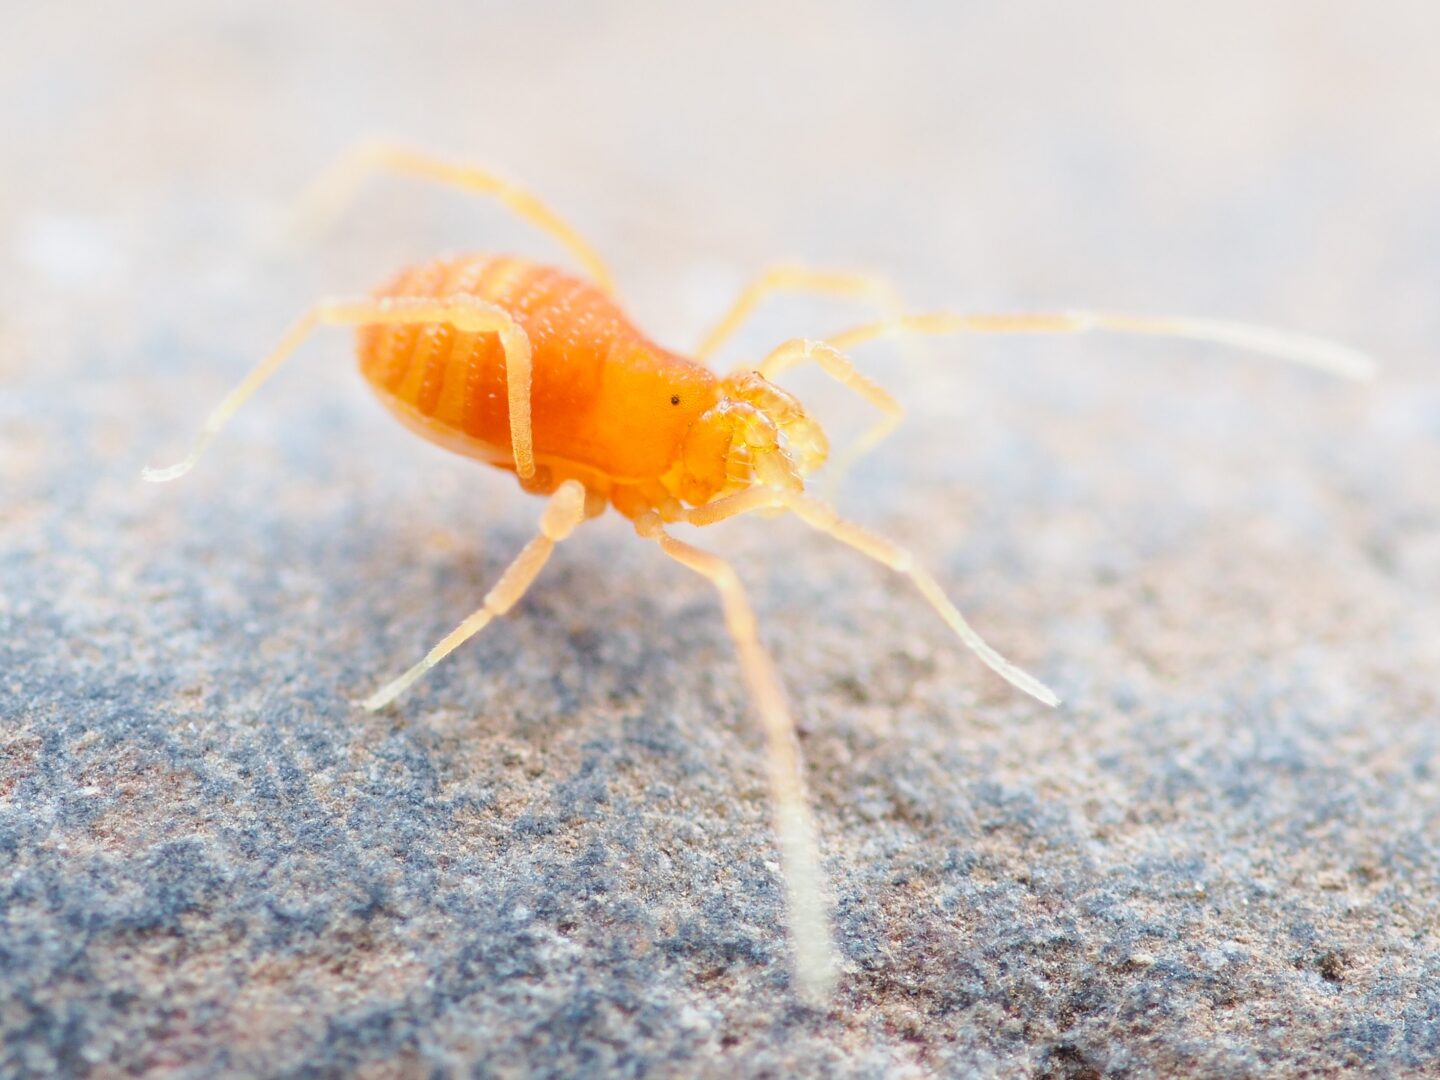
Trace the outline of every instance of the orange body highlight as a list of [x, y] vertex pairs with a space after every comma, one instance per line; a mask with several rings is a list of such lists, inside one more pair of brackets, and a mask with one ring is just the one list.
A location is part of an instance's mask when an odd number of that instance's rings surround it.
[[[569, 478], [581, 480], [592, 493], [609, 497], [618, 488], [656, 489], [681, 455], [682, 444], [695, 419], [717, 402], [720, 380], [713, 372], [649, 341], [599, 288], [577, 277], [531, 261], [503, 256], [472, 255], [438, 260], [405, 269], [375, 291], [376, 298], [472, 296], [506, 310], [527, 334], [533, 351], [531, 394], [536, 475], [526, 488], [548, 494]], [[459, 331], [448, 323], [361, 326], [356, 335], [360, 370], [381, 401], [413, 430], [439, 445], [512, 471], [515, 467], [507, 401], [505, 355], [496, 334]]]

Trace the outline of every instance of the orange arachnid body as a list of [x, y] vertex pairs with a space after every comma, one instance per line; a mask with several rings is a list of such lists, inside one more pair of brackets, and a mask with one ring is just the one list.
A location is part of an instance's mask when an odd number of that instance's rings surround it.
[[[633, 520], [636, 533], [714, 584], [763, 728], [797, 979], [807, 998], [824, 1002], [839, 972], [792, 718], [738, 576], [728, 563], [669, 534], [673, 523], [701, 527], [753, 512], [784, 511], [906, 577], [945, 623], [997, 674], [1049, 705], [1059, 700], [1045, 686], [1001, 657], [971, 628], [937, 583], [904, 548], [843, 519], [804, 489], [806, 478], [828, 460], [828, 443], [818, 423], [773, 378], [798, 363], [813, 362], [885, 414], [836, 465], [852, 461], [884, 438], [903, 415], [898, 402], [853, 366], [845, 351], [877, 338], [906, 333], [1070, 333], [1094, 330], [1190, 338], [1246, 348], [1356, 378], [1372, 373], [1366, 357], [1331, 343], [1233, 323], [1083, 312], [989, 315], [901, 314], [893, 290], [866, 276], [773, 268], [747, 288], [689, 358], [657, 346], [636, 329], [613, 301], [610, 272], [572, 229], [530, 194], [485, 172], [382, 145], [362, 148], [315, 189], [305, 216], [310, 222], [334, 212], [363, 177], [378, 168], [427, 178], [492, 196], [564, 244], [585, 268], [588, 279], [517, 258], [479, 255], [438, 260], [405, 270], [365, 299], [320, 301], [211, 414], [192, 453], [173, 467], [145, 472], [146, 479], [165, 482], [184, 474], [231, 416], [317, 326], [356, 327], [360, 371], [392, 413], [417, 433], [451, 450], [515, 473], [525, 490], [548, 496], [537, 536], [521, 551], [477, 609], [415, 665], [364, 701], [370, 710], [387, 706], [440, 660], [520, 600], [559, 541], [610, 505]], [[867, 298], [887, 307], [886, 317], [822, 340], [794, 339], [724, 377], [702, 364], [766, 295], [784, 290]]]
[[[532, 435], [536, 472], [526, 489], [550, 494], [566, 479], [580, 480], [590, 491], [610, 497], [616, 488], [637, 487], [653, 492], [678, 460], [687, 431], [720, 395], [720, 380], [708, 369], [658, 347], [643, 336], [603, 291], [576, 276], [518, 258], [468, 256], [435, 261], [405, 270], [376, 291], [375, 297], [471, 297], [497, 306], [513, 318], [530, 342]], [[461, 331], [444, 323], [361, 327], [357, 334], [360, 370], [380, 398], [405, 424], [440, 445], [507, 469], [515, 469], [506, 390], [506, 358], [497, 334]]]

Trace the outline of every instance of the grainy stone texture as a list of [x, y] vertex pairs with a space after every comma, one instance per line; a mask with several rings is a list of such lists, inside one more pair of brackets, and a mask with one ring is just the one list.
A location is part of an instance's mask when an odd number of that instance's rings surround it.
[[[1416, 3], [862, 5], [655, 6], [156, 3], [11, 5], [0, 62], [0, 1075], [325, 1076], [1421, 1076], [1440, 1071], [1440, 778], [1440, 373], [1440, 142], [1437, 7]], [[539, 188], [614, 259], [631, 309], [667, 343], [694, 340], [748, 273], [777, 257], [879, 269], [924, 307], [1106, 306], [1228, 315], [1331, 334], [1383, 356], [1388, 377], [1364, 388], [1173, 343], [1102, 340], [933, 342], [918, 357], [874, 347], [860, 358], [915, 410], [909, 427], [854, 475], [839, 498], [857, 518], [910, 541], [991, 640], [1059, 689], [1066, 706], [1046, 712], [987, 675], [892, 577], [784, 521], [735, 522], [705, 539], [738, 558], [801, 720], [847, 971], [831, 1016], [792, 1003], [758, 739], [711, 594], [611, 520], [581, 530], [521, 607], [379, 718], [351, 706], [466, 613], [532, 529], [538, 507], [502, 476], [417, 443], [367, 400], [338, 333], [312, 343], [181, 485], [143, 488], [138, 466], [179, 453], [206, 408], [314, 295], [361, 290], [403, 260], [468, 246], [556, 256], [553, 245], [480, 204], [401, 182], [377, 183], [335, 233], [293, 258], [274, 253], [275, 211], [348, 142], [375, 129], [499, 167]], [[769, 305], [730, 358], [863, 316], [836, 304]], [[843, 437], [865, 418], [843, 393], [805, 374], [794, 383]]]

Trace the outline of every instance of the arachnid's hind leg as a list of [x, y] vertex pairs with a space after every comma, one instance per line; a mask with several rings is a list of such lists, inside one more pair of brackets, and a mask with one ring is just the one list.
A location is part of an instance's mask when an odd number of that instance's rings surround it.
[[451, 324], [458, 332], [495, 333], [505, 353], [508, 401], [513, 454], [518, 476], [523, 480], [534, 476], [533, 435], [531, 417], [531, 344], [524, 330], [503, 308], [467, 295], [433, 298], [389, 297], [361, 300], [325, 300], [312, 307], [283, 338], [280, 344], [254, 367], [209, 416], [190, 453], [181, 462], [163, 469], [146, 468], [141, 475], [149, 482], [168, 482], [186, 474], [236, 411], [267, 381], [313, 330], [322, 325], [389, 325], [437, 323]]
[[519, 554], [484, 598], [482, 605], [453, 631], [434, 646], [422, 660], [362, 702], [364, 708], [373, 712], [389, 704], [440, 661], [498, 617], [504, 614], [521, 599], [547, 561], [556, 544], [570, 535], [586, 517], [586, 491], [578, 481], [570, 480], [562, 484], [551, 497], [541, 517], [540, 532]]
[[349, 205], [362, 183], [373, 173], [384, 172], [421, 178], [495, 198], [517, 215], [553, 237], [573, 254], [595, 281], [606, 292], [614, 292], [613, 275], [605, 263], [566, 221], [555, 213], [530, 192], [480, 168], [450, 162], [382, 141], [368, 141], [355, 145], [302, 196], [295, 211], [295, 230], [312, 235], [329, 225]]
[[813, 821], [804, 795], [799, 748], [781, 685], [770, 658], [759, 641], [755, 619], [742, 584], [728, 562], [676, 539], [666, 532], [659, 516], [652, 511], [635, 520], [636, 533], [659, 544], [666, 555], [709, 579], [720, 594], [727, 626], [737, 650], [743, 675], [760, 715], [767, 742], [767, 763], [789, 912], [790, 931], [798, 981], [806, 996], [823, 1004], [833, 992], [837, 966]]
[[878, 383], [859, 371], [845, 354], [828, 342], [796, 338], [776, 348], [758, 366], [759, 373], [771, 381], [782, 372], [803, 362], [812, 361], [835, 380], [864, 398], [883, 414], [882, 419], [833, 460], [826, 487], [833, 490], [850, 467], [892, 433], [904, 418], [904, 409], [894, 397]]
[[1004, 658], [973, 629], [946, 595], [936, 580], [920, 566], [906, 549], [840, 517], [833, 508], [813, 497], [770, 489], [752, 488], [703, 506], [685, 510], [677, 520], [703, 527], [748, 513], [781, 507], [790, 510], [812, 527], [831, 536], [875, 560], [908, 577], [942, 618], [969, 648], [990, 668], [1013, 685], [1048, 705], [1058, 705], [1059, 698], [1039, 681]]
[[767, 269], [745, 287], [730, 309], [705, 336], [693, 355], [696, 360], [705, 361], [717, 351], [739, 328], [761, 302], [772, 294], [782, 292], [807, 293], [846, 298], [861, 298], [873, 301], [883, 314], [892, 318], [901, 316], [904, 309], [903, 301], [895, 288], [883, 280], [866, 274], [819, 270], [787, 265], [779, 265]]

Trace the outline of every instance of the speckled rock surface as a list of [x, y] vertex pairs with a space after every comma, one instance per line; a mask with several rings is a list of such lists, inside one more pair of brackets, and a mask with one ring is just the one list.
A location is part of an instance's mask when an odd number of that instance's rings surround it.
[[[407, 6], [181, 3], [32, 5], [8, 14], [0, 60], [0, 1076], [1424, 1076], [1440, 1072], [1440, 700], [1440, 138], [1434, 4], [1220, 3], [909, 6], [728, 4], [724, 16], [620, 4]], [[847, 970], [832, 1014], [807, 1012], [790, 995], [760, 749], [713, 596], [609, 519], [581, 530], [519, 609], [378, 718], [351, 706], [466, 614], [532, 529], [538, 507], [504, 477], [419, 444], [369, 401], [338, 333], [315, 340], [181, 485], [142, 487], [138, 467], [178, 453], [211, 403], [315, 295], [360, 291], [399, 263], [447, 249], [496, 247], [558, 258], [553, 246], [483, 205], [400, 182], [377, 183], [338, 229], [307, 252], [281, 258], [271, 242], [277, 210], [347, 143], [373, 130], [491, 164], [538, 187], [614, 260], [630, 309], [666, 343], [693, 342], [748, 275], [776, 258], [878, 269], [923, 307], [1101, 306], [1231, 316], [1334, 335], [1382, 356], [1387, 378], [1364, 388], [1187, 346], [1116, 340], [939, 342], [859, 358], [914, 410], [910, 424], [851, 478], [839, 501], [866, 524], [909, 540], [983, 632], [1067, 699], [1050, 713], [989, 677], [895, 579], [785, 521], [734, 522], [704, 540], [738, 559], [799, 716]], [[869, 316], [837, 304], [773, 303], [725, 359]], [[803, 374], [792, 383], [843, 438], [867, 418], [842, 392]]]

